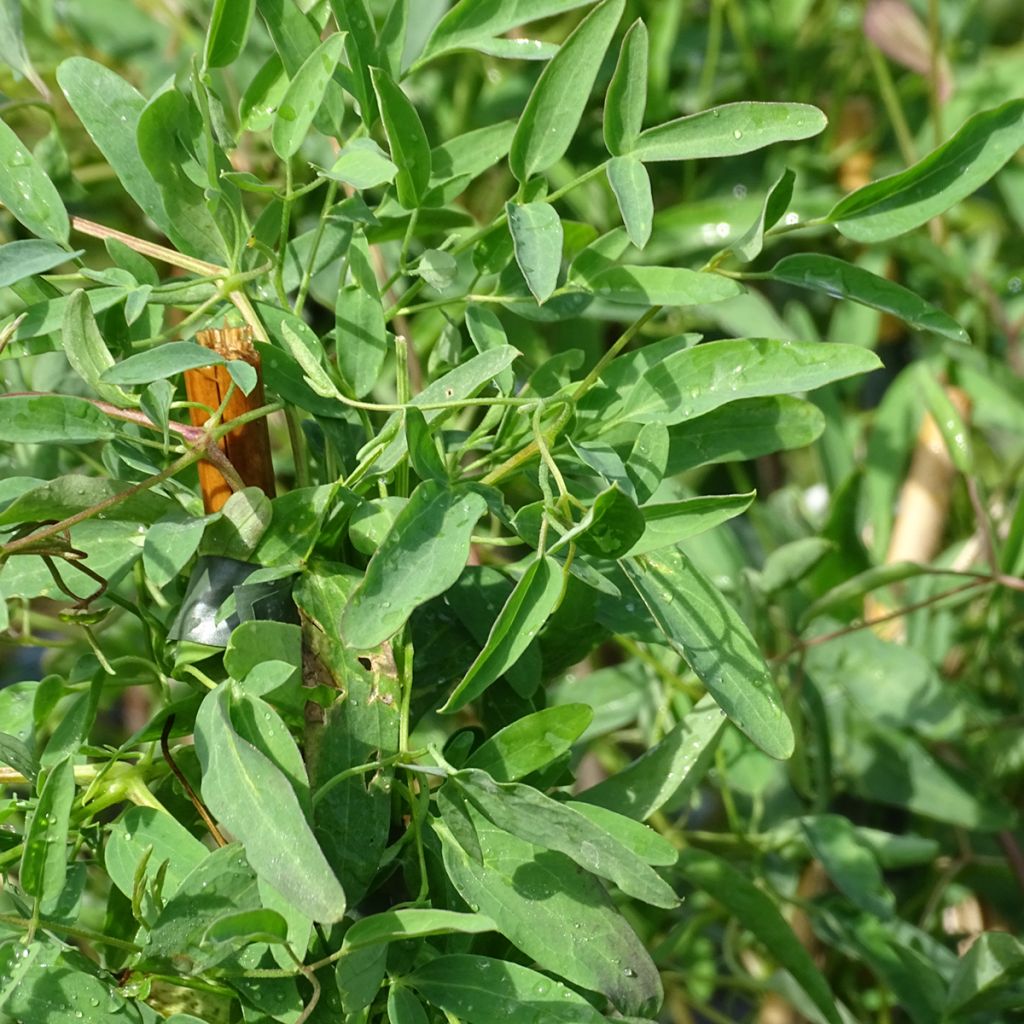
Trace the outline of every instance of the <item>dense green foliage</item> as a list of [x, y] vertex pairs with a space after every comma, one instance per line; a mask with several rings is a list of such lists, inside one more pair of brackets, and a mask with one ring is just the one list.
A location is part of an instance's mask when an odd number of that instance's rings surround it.
[[[981, 1024], [1019, 1018], [1024, 1001], [1019, 802], [1024, 782], [1020, 634], [1024, 566], [1023, 189], [1022, 16], [1007, 5], [869, 3], [712, 0], [700, 14], [682, 0], [294, 0], [2, 0], [0, 13], [0, 719], [0, 1024], [284, 1022], [427, 1024], [779, 1021]], [[908, 525], [937, 543], [909, 562], [889, 542], [924, 416], [934, 421], [933, 521]], [[277, 495], [244, 484], [225, 411], [247, 395], [246, 423], [269, 422]], [[219, 366], [230, 388], [204, 424], [191, 421], [184, 375]], [[196, 332], [229, 326], [253, 337], [263, 370], [200, 344]], [[215, 464], [234, 493], [222, 508], [204, 512], [197, 468]]]

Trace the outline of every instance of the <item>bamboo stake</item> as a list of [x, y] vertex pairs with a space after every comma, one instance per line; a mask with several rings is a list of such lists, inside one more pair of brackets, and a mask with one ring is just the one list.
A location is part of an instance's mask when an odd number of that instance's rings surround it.
[[[259, 357], [252, 343], [252, 328], [243, 327], [205, 330], [197, 333], [196, 341], [229, 360], [243, 360], [257, 371], [257, 384], [249, 395], [245, 395], [233, 382], [226, 366], [218, 365], [187, 371], [185, 375], [186, 389], [189, 400], [213, 410], [218, 410], [228, 397], [223, 413], [224, 424], [265, 404]], [[221, 439], [219, 446], [245, 486], [257, 486], [272, 498], [276, 493], [268, 430], [265, 417], [230, 432]], [[209, 460], [198, 463], [200, 483], [205, 509], [208, 514], [220, 510], [234, 489], [222, 471]], [[205, 409], [193, 407], [190, 411], [191, 423], [199, 428], [209, 419]]]

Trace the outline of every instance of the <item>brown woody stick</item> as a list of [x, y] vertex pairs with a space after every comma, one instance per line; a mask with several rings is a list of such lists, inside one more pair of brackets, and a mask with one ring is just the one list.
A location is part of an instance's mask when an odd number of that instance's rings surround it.
[[[274, 475], [266, 419], [258, 419], [230, 432], [220, 441], [219, 446], [246, 486], [257, 486], [272, 498], [275, 492]], [[223, 422], [227, 423], [245, 413], [262, 406], [265, 402], [258, 355], [253, 346], [251, 327], [206, 330], [197, 333], [195, 340], [229, 360], [244, 360], [257, 371], [257, 385], [248, 396], [235, 386], [224, 410]], [[218, 365], [187, 371], [185, 375], [186, 389], [189, 400], [213, 410], [220, 408], [233, 383], [226, 366]], [[218, 512], [234, 490], [219, 468], [209, 461], [204, 460], [198, 464], [200, 483], [206, 513]], [[208, 419], [205, 409], [192, 407], [189, 412], [193, 426], [202, 427]]]

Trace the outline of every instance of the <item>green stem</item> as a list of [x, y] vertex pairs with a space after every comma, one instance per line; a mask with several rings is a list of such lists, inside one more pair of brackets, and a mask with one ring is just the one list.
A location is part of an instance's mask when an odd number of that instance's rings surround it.
[[650, 321], [662, 310], [663, 306], [657, 305], [650, 308], [640, 317], [619, 337], [599, 360], [573, 393], [572, 399], [574, 403], [579, 401], [599, 379], [601, 374], [612, 361], [639, 332]]
[[908, 125], [888, 66], [882, 54], [874, 44], [868, 41], [866, 46], [882, 99], [891, 122], [903, 160], [908, 165], [915, 163], [917, 158], [913, 137]]
[[328, 214], [337, 193], [337, 182], [331, 181], [328, 188], [312, 243], [308, 261], [304, 270], [293, 311], [296, 316], [301, 315], [311, 283], [316, 256], [321, 243], [328, 219]]

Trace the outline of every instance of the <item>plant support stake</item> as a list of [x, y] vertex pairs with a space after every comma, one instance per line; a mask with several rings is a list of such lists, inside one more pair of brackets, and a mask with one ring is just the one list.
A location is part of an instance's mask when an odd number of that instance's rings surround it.
[[[225, 364], [190, 370], [185, 373], [186, 392], [190, 401], [214, 410], [224, 407], [222, 420], [226, 423], [265, 404], [259, 356], [252, 343], [252, 329], [247, 327], [204, 330], [196, 334], [196, 341], [229, 360], [243, 360], [257, 371], [257, 384], [247, 396], [235, 385]], [[262, 418], [245, 424], [221, 438], [219, 446], [245, 485], [258, 487], [271, 498], [275, 494], [274, 477], [267, 422]], [[234, 491], [221, 469], [205, 459], [197, 466], [206, 514], [219, 511]], [[189, 410], [193, 425], [203, 427], [209, 418], [204, 408], [194, 407]]]

